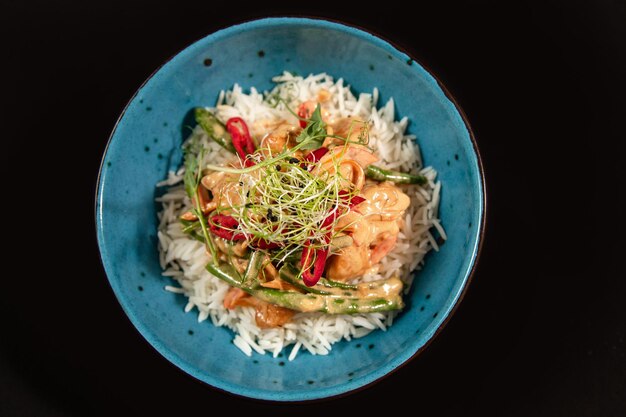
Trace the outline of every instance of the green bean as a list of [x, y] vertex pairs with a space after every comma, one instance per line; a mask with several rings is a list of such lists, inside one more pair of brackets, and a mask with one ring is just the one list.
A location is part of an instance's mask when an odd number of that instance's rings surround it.
[[419, 175], [415, 175], [388, 170], [373, 165], [369, 165], [366, 170], [365, 175], [369, 178], [379, 181], [390, 181], [401, 184], [414, 184], [425, 185], [428, 181], [425, 176]]
[[378, 282], [366, 283], [372, 291], [379, 289], [383, 286], [389, 286], [388, 294], [383, 295], [373, 292], [367, 297], [344, 296], [331, 294], [305, 294], [293, 291], [285, 291], [263, 287], [257, 284], [250, 285], [238, 278], [238, 274], [231, 265], [215, 265], [210, 263], [205, 267], [211, 274], [232, 286], [243, 290], [260, 300], [297, 311], [306, 312], [321, 312], [333, 314], [351, 314], [377, 312], [402, 309], [404, 305], [400, 292], [402, 285], [398, 278], [393, 278], [383, 283]]
[[236, 151], [232, 142], [232, 139], [226, 128], [217, 118], [212, 112], [204, 108], [196, 108], [194, 112], [196, 121], [208, 135], [211, 139], [229, 151], [235, 153]]

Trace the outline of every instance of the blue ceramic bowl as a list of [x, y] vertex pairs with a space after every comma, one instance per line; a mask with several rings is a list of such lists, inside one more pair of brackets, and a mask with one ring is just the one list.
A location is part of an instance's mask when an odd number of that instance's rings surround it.
[[[103, 263], [111, 285], [122, 307], [142, 335], [167, 359], [194, 377], [222, 390], [248, 397], [280, 401], [303, 401], [339, 395], [361, 388], [385, 376], [419, 353], [442, 328], [463, 296], [476, 264], [485, 222], [485, 189], [480, 159], [470, 128], [457, 104], [437, 79], [408, 55], [387, 42], [362, 30], [328, 21], [299, 18], [271, 18], [249, 22], [214, 33], [187, 47], [157, 70], [137, 91], [124, 110], [112, 134], [102, 163], [97, 192], [96, 217], [98, 242]], [[274, 359], [270, 355], [247, 357], [232, 344], [233, 333], [228, 329], [215, 327], [209, 322], [197, 323], [196, 312], [184, 314], [185, 297], [164, 291], [164, 286], [173, 283], [162, 275], [157, 256], [155, 183], [165, 178], [168, 170], [177, 168], [181, 161], [180, 144], [189, 131], [186, 116], [191, 108], [213, 104], [220, 90], [239, 82], [243, 87], [271, 88], [271, 78], [284, 70], [305, 74], [325, 71], [336, 77], [344, 77], [356, 92], [370, 92], [375, 85], [379, 88], [382, 102], [394, 96], [398, 115], [410, 117], [409, 131], [417, 136], [426, 163], [435, 167], [443, 184], [440, 215], [449, 238], [440, 251], [428, 255], [425, 268], [419, 272], [407, 301], [407, 307], [387, 332], [376, 331], [362, 339], [334, 344], [331, 356], [314, 356], [302, 351], [294, 362], [287, 362], [285, 355]]]

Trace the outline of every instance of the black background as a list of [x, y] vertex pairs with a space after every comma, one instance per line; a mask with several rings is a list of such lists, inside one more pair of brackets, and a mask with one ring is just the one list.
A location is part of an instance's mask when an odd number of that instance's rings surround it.
[[[2, 211], [8, 225], [2, 227], [4, 269], [0, 294], [0, 416], [178, 415], [211, 414], [216, 404], [231, 412], [323, 415], [348, 407], [359, 413], [387, 403], [395, 414], [406, 403], [419, 415], [438, 416], [490, 415], [509, 416], [617, 416], [626, 414], [626, 275], [624, 265], [624, 144], [626, 52], [626, 3], [622, 1], [520, 1], [416, 2], [416, 13], [383, 1], [380, 10], [361, 4], [347, 6], [317, 1], [246, 7], [232, 2], [178, 1], [167, 4], [148, 1], [59, 2], [3, 1], [0, 11], [2, 39]], [[303, 405], [279, 405], [241, 399], [204, 386], [172, 366], [146, 343], [122, 312], [103, 273], [95, 241], [93, 199], [100, 158], [117, 117], [137, 87], [166, 59], [205, 34], [241, 21], [271, 15], [308, 15], [332, 18], [365, 27], [406, 48], [441, 78], [467, 113], [476, 135], [486, 168], [488, 195], [488, 227], [480, 265], [468, 294], [450, 323], [424, 354], [373, 387], [342, 399]]]

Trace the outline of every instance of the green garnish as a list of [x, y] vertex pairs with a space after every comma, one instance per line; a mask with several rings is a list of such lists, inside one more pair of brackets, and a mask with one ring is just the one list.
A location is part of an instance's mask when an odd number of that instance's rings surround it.
[[[271, 252], [271, 260], [283, 262], [296, 252], [301, 250], [303, 242], [309, 241], [313, 248], [328, 247], [327, 235], [329, 228], [322, 229], [321, 225], [330, 216], [335, 216], [334, 223], [349, 211], [350, 200], [356, 191], [340, 194], [345, 178], [339, 173], [313, 173], [298, 164], [284, 164], [279, 172], [275, 165], [268, 165], [260, 171], [240, 174], [239, 180], [244, 184], [237, 188], [237, 201], [227, 201], [227, 206], [217, 209], [218, 212], [225, 210], [239, 222], [238, 229], [252, 240], [259, 239], [278, 244], [280, 247]], [[338, 165], [338, 158], [333, 162]]]
[[315, 110], [309, 119], [307, 125], [297, 137], [296, 142], [306, 144], [300, 148], [306, 150], [316, 149], [321, 147], [327, 134], [326, 127], [326, 123], [322, 120], [321, 107], [318, 103]]
[[197, 198], [198, 190], [202, 176], [202, 171], [200, 167], [204, 157], [205, 149], [199, 142], [198, 138], [193, 138], [184, 149], [184, 162], [185, 166], [184, 185], [186, 193], [193, 203], [192, 212], [198, 219], [202, 230], [202, 235], [204, 238], [204, 242], [211, 255], [212, 261], [217, 265], [218, 260], [215, 246], [208, 232], [207, 228], [206, 219], [200, 206], [199, 198]]

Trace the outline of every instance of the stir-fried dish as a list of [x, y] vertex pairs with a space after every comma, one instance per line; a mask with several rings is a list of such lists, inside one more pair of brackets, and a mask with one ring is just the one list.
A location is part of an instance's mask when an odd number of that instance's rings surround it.
[[224, 124], [209, 110], [199, 107], [195, 112], [196, 120], [210, 138], [233, 153], [232, 161], [224, 165], [210, 165], [203, 162], [204, 149], [199, 141], [190, 140], [185, 147], [185, 189], [192, 203], [192, 209], [179, 216], [184, 232], [204, 243], [210, 260], [206, 268], [213, 275], [231, 285], [224, 299], [224, 307], [231, 309], [240, 306], [255, 307], [257, 326], [264, 328], [280, 326], [290, 321], [295, 312], [364, 313], [402, 309], [403, 282], [397, 277], [357, 283], [353, 282], [380, 262], [395, 246], [402, 217], [411, 200], [396, 184], [402, 183], [423, 184], [428, 180], [421, 176], [386, 170], [376, 165], [378, 157], [368, 146], [369, 122], [353, 117], [331, 118], [316, 101], [307, 101], [296, 110], [298, 126], [285, 121], [257, 123], [252, 130], [242, 118], [232, 117]]

